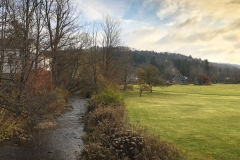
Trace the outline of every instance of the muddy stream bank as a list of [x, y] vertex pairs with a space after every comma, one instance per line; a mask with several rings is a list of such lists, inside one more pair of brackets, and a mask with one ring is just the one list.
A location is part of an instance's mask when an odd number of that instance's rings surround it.
[[83, 129], [83, 124], [81, 121], [82, 116], [85, 112], [85, 108], [84, 106], [88, 100], [77, 98], [73, 98], [68, 101], [74, 107], [68, 110], [63, 114], [59, 117], [56, 118], [57, 126], [52, 129], [46, 130], [39, 132], [33, 133], [33, 137], [28, 141], [20, 141], [19, 138], [14, 138], [10, 140], [0, 143], [0, 160], [72, 160], [76, 159], [75, 152], [81, 150], [84, 146], [81, 138], [84, 134]]

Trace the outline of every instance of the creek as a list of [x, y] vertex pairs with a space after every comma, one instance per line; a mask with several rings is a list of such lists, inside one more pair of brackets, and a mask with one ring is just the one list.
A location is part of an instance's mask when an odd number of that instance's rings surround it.
[[69, 104], [74, 108], [68, 110], [60, 116], [56, 118], [57, 125], [51, 129], [40, 131], [33, 133], [33, 137], [29, 140], [25, 141], [19, 140], [18, 137], [5, 141], [0, 144], [0, 160], [72, 160], [76, 159], [76, 153], [83, 149], [84, 145], [81, 138], [84, 134], [83, 129], [83, 123], [81, 122], [82, 116], [85, 112], [85, 107], [84, 107], [88, 100], [75, 97], [69, 100]]

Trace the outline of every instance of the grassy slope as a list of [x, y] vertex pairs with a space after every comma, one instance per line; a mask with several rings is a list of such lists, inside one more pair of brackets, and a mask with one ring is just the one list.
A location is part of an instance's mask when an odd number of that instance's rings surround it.
[[139, 97], [138, 90], [123, 92], [127, 106], [129, 121], [134, 124], [140, 124], [146, 126], [149, 130], [155, 134], [160, 134], [162, 139], [170, 141], [177, 145], [181, 149], [186, 150], [189, 154], [190, 158], [198, 157], [200, 159], [238, 159], [240, 156], [240, 145], [239, 147], [240, 139], [240, 85], [223, 85], [201, 86], [182, 86], [177, 85], [165, 88], [154, 88], [153, 93], [144, 92], [142, 97]]

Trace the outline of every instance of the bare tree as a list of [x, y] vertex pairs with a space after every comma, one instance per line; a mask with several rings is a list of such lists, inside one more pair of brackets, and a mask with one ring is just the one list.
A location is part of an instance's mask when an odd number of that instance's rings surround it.
[[78, 29], [78, 25], [76, 25], [76, 16], [72, 7], [70, 3], [70, 0], [44, 0], [44, 11], [46, 28], [49, 36], [48, 37], [48, 43], [46, 47], [48, 48], [49, 47], [51, 51], [52, 61], [52, 74], [53, 82], [57, 82], [57, 55], [57, 51], [65, 47], [70, 45], [74, 36], [74, 35]]
[[124, 87], [123, 89], [126, 90], [127, 88], [127, 84], [131, 81], [133, 77], [134, 71], [132, 63], [133, 63], [132, 60], [131, 55], [129, 53], [130, 49], [127, 47], [119, 47], [120, 51], [120, 54], [119, 54], [117, 62], [118, 62], [117, 69], [117, 75], [119, 76], [115, 76], [123, 83]]
[[[35, 56], [34, 65], [35, 71], [38, 67], [39, 61], [41, 61], [40, 56], [42, 54], [41, 51], [44, 48], [41, 48], [41, 46], [45, 37], [43, 30], [44, 28], [44, 18], [45, 18], [43, 10], [43, 4], [42, 0], [40, 0], [37, 8], [35, 9], [33, 18], [35, 19], [34, 24], [34, 28], [33, 32], [35, 32], [34, 36], [33, 37], [35, 40]], [[37, 0], [33, 1], [36, 3], [39, 1]]]
[[[24, 92], [31, 70], [31, 65], [34, 64], [30, 62], [31, 48], [30, 42], [31, 44], [31, 26], [33, 18], [33, 13], [37, 6], [38, 6], [39, 2], [35, 2], [28, 0], [19, 0], [15, 1], [11, 0], [5, 0], [1, 2], [2, 12], [2, 18], [1, 51], [2, 49], [1, 56], [1, 73], [6, 72], [8, 73], [1, 77], [8, 80], [9, 80], [9, 84], [1, 83], [1, 88], [5, 88], [1, 91], [2, 104], [15, 107], [11, 109], [9, 107], [8, 109], [18, 113], [22, 112], [24, 104]], [[15, 86], [14, 94], [17, 96], [9, 96], [9, 89], [13, 89]], [[6, 69], [6, 64], [8, 64], [7, 72], [3, 70], [4, 64]]]
[[101, 25], [102, 32], [101, 34], [101, 38], [102, 56], [101, 64], [102, 66], [103, 72], [102, 74], [108, 79], [112, 79], [115, 72], [114, 67], [115, 64], [114, 59], [114, 53], [115, 55], [118, 50], [115, 48], [121, 45], [120, 37], [121, 31], [120, 24], [118, 20], [114, 19], [109, 15], [106, 15], [103, 19]]
[[89, 57], [91, 66], [93, 79], [93, 83], [95, 90], [96, 93], [98, 93], [98, 67], [99, 57], [98, 59], [99, 55], [99, 48], [98, 44], [99, 32], [98, 34], [99, 29], [98, 24], [95, 22], [94, 22], [91, 33], [90, 34], [90, 50], [89, 48], [90, 55]]
[[[0, 16], [1, 20], [0, 24], [1, 28], [1, 33], [0, 46], [1, 50], [0, 57], [1, 55], [0, 64], [0, 76], [2, 77], [3, 68], [4, 58], [5, 38], [6, 22], [6, 13], [5, 15], [6, 11], [5, 2], [4, 0], [0, 3]], [[1, 82], [1, 78], [0, 80]]]

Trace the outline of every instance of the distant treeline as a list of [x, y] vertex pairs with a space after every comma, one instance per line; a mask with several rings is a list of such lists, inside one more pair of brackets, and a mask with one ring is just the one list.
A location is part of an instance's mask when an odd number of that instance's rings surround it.
[[194, 82], [199, 74], [205, 74], [210, 77], [212, 83], [240, 83], [240, 66], [230, 64], [218, 63], [210, 63], [207, 59], [203, 60], [198, 58], [194, 58], [190, 55], [191, 56], [186, 56], [181, 54], [165, 52], [143, 51], [136, 50], [132, 50], [128, 52], [130, 52], [135, 68], [145, 66], [150, 64], [158, 68], [161, 73], [162, 77], [166, 80], [170, 80], [171, 81], [174, 76], [180, 74], [187, 77], [189, 82]]

